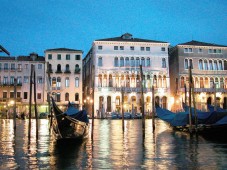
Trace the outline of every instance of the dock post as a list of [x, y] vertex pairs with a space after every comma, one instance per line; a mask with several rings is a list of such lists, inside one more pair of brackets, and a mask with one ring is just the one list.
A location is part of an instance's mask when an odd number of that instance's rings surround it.
[[152, 122], [153, 132], [154, 134], [155, 126], [155, 118], [154, 120], [155, 114], [155, 104], [154, 91], [154, 84], [152, 87]]
[[141, 88], [141, 106], [142, 104], [141, 110], [142, 108], [141, 112], [142, 110], [142, 126], [143, 134], [145, 134], [145, 119], [144, 106], [144, 102], [143, 87], [143, 76], [142, 65], [140, 65], [140, 74], [141, 80], [140, 84]]
[[36, 125], [36, 139], [38, 139], [38, 117], [37, 108], [36, 93], [36, 73], [34, 68], [34, 73], [33, 74], [34, 78], [33, 78], [34, 92], [34, 107], [35, 111]]
[[32, 80], [33, 76], [32, 78], [33, 72], [33, 64], [31, 64], [31, 68], [30, 81], [30, 90], [29, 105], [29, 122], [28, 133], [28, 137], [30, 141], [31, 133], [31, 114], [32, 100]]
[[14, 130], [16, 130], [16, 113], [17, 115], [16, 110], [16, 96], [17, 92], [16, 88], [17, 82], [17, 78], [14, 78], [14, 108], [13, 106], [14, 110], [13, 108], [14, 112], [13, 121], [14, 126]]

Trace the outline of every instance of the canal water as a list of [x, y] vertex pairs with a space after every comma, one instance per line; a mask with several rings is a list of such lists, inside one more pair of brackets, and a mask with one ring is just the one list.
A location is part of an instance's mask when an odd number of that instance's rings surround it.
[[145, 136], [143, 138], [142, 129], [142, 124], [141, 120], [125, 120], [125, 130], [123, 134], [122, 130], [122, 120], [95, 120], [94, 135], [94, 140], [90, 138], [83, 142], [79, 143], [66, 142], [62, 143], [58, 143], [54, 141], [49, 133], [49, 124], [48, 120], [44, 119], [39, 120], [39, 138], [36, 140], [35, 126], [35, 120], [32, 120], [32, 134], [30, 140], [28, 140], [28, 120], [17, 120], [17, 128], [15, 134], [13, 128], [13, 120], [0, 119], [0, 170], [17, 169], [96, 169], [171, 169], [227, 169], [227, 142], [219, 141], [213, 141], [205, 139], [199, 136], [191, 136], [183, 132], [174, 132], [169, 126], [159, 119], [156, 119], [156, 128], [154, 134], [152, 130], [152, 120], [146, 120]]

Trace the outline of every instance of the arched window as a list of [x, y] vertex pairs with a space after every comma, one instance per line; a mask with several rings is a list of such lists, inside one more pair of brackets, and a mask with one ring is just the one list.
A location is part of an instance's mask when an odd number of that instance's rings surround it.
[[130, 80], [129, 75], [126, 75], [126, 87], [130, 87]]
[[125, 66], [128, 67], [130, 66], [129, 59], [129, 57], [126, 57], [125, 60]]
[[79, 73], [80, 71], [79, 65], [77, 63], [75, 66], [75, 73]]
[[210, 88], [214, 88], [214, 80], [211, 76], [210, 81]]
[[204, 86], [205, 88], [209, 88], [209, 81], [207, 77], [205, 77], [205, 85]]
[[140, 87], [140, 76], [138, 74], [136, 77], [136, 87]]
[[103, 75], [99, 74], [98, 79], [98, 87], [102, 87], [102, 76]]
[[166, 88], [167, 86], [166, 76], [163, 76], [163, 88]]
[[167, 97], [165, 96], [163, 96], [162, 101], [162, 108], [167, 109]]
[[59, 77], [57, 77], [57, 85], [56, 83], [57, 88], [60, 88], [61, 86], [61, 78]]
[[79, 101], [79, 93], [75, 93], [75, 101]]
[[151, 66], [150, 59], [151, 58], [147, 58], [146, 61], [146, 66], [149, 67]]
[[65, 80], [65, 87], [69, 87], [69, 77], [66, 77]]
[[57, 66], [57, 71], [60, 72], [61, 72], [61, 65], [59, 63]]
[[107, 96], [107, 112], [111, 112], [111, 96]]
[[190, 65], [192, 70], [193, 68], [193, 63], [191, 58], [189, 61], [189, 67]]
[[70, 69], [69, 68], [69, 64], [66, 64], [66, 66], [65, 71], [69, 71]]
[[157, 76], [155, 74], [153, 78], [153, 83], [154, 87], [157, 87]]
[[213, 70], [213, 64], [212, 60], [209, 60], [209, 70]]
[[103, 87], [107, 87], [107, 75], [105, 73], [103, 80]]
[[222, 88], [223, 90], [224, 86], [224, 80], [221, 76], [220, 81], [220, 88]]
[[121, 87], [124, 87], [125, 86], [124, 81], [124, 75], [121, 75]]
[[185, 65], [184, 63], [185, 69], [188, 69], [188, 59], [185, 59]]
[[218, 78], [216, 76], [215, 81], [216, 88], [220, 88], [220, 86]]
[[203, 62], [201, 58], [199, 61], [199, 70], [203, 70]]
[[131, 67], [134, 67], [135, 66], [135, 62], [134, 57], [131, 57]]
[[110, 73], [109, 78], [109, 87], [113, 87], [113, 83], [112, 76]]
[[65, 101], [69, 101], [69, 93], [65, 93]]
[[195, 80], [195, 88], [200, 88], [200, 86], [198, 77], [196, 77]]
[[135, 76], [136, 75], [132, 74], [131, 79], [131, 87], [135, 87], [136, 86], [135, 83]]
[[204, 81], [202, 77], [200, 77], [200, 88], [204, 88]]
[[143, 56], [141, 59], [141, 64], [144, 68], [145, 66], [145, 60]]
[[164, 58], [162, 58], [162, 68], [166, 68], [166, 59]]
[[56, 82], [56, 77], [53, 77], [52, 80], [52, 87], [54, 87], [55, 88], [57, 83]]
[[183, 76], [182, 78], [181, 76], [181, 82], [180, 87], [183, 88], [184, 88], [185, 81]]
[[115, 57], [114, 60], [114, 66], [116, 67], [120, 66], [118, 64], [118, 57]]
[[139, 67], [140, 63], [140, 60], [138, 56], [136, 59], [136, 67]]
[[207, 60], [204, 60], [204, 70], [208, 70], [208, 64]]
[[160, 74], [158, 77], [158, 87], [161, 88], [162, 86], [162, 78]]
[[56, 101], [59, 102], [61, 101], [61, 95], [58, 91], [58, 93], [56, 93]]
[[124, 58], [122, 56], [120, 59], [120, 67], [124, 67]]
[[79, 87], [79, 78], [77, 76], [75, 79], [75, 87]]
[[223, 67], [222, 62], [223, 61], [219, 60], [219, 70], [223, 70]]
[[218, 67], [216, 59], [214, 62], [214, 70], [218, 70]]
[[145, 87], [150, 88], [151, 87], [150, 76], [151, 75], [147, 75], [147, 86]]

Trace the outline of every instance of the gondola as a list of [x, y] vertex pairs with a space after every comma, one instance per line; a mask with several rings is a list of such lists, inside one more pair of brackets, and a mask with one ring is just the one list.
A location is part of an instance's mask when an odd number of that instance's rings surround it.
[[59, 109], [55, 102], [53, 98], [50, 99], [52, 99], [53, 119], [52, 130], [54, 135], [57, 140], [68, 139], [73, 140], [80, 141], [87, 138], [88, 137], [89, 129], [89, 120], [86, 111], [84, 110], [79, 111], [69, 102], [67, 110], [64, 112]]
[[227, 130], [227, 112], [219, 112], [215, 111], [211, 112], [203, 112], [201, 111], [197, 113], [198, 122], [199, 123], [195, 124], [195, 116], [193, 112], [192, 113], [192, 125], [189, 125], [189, 112], [184, 112], [174, 113], [166, 109], [164, 109], [156, 105], [156, 113], [158, 117], [159, 118], [164, 121], [170, 124], [171, 128], [172, 126], [174, 130], [177, 130], [191, 133], [195, 133], [203, 136], [207, 138], [225, 139], [226, 134]]

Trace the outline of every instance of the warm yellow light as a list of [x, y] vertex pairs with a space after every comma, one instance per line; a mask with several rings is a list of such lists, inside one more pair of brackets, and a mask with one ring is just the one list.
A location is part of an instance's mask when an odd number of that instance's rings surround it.
[[91, 98], [90, 103], [93, 103], [93, 100]]
[[86, 99], [85, 98], [84, 103], [86, 103]]
[[91, 97], [87, 97], [88, 102], [90, 98]]
[[14, 104], [14, 100], [11, 100], [10, 103], [12, 106]]

